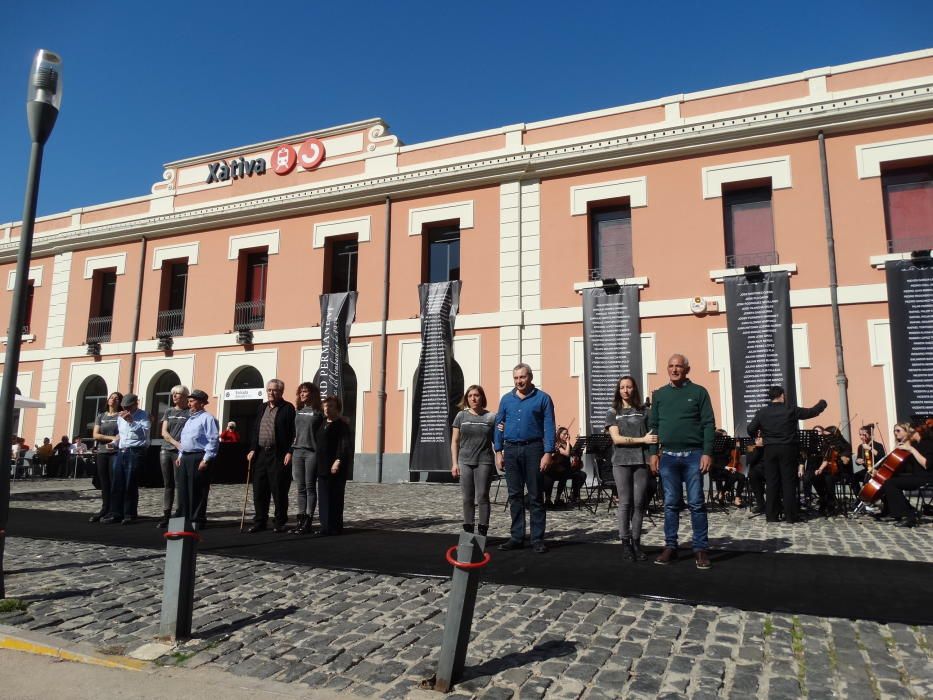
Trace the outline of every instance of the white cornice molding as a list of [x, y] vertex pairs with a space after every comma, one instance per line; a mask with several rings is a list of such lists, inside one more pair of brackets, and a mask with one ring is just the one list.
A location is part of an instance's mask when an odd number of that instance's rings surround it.
[[[538, 148], [440, 168], [427, 164], [418, 170], [310, 187], [286, 193], [265, 193], [233, 202], [203, 204], [170, 213], [146, 216], [119, 223], [109, 222], [36, 238], [34, 254], [48, 254], [123, 242], [145, 235], [155, 238], [239, 224], [267, 221], [274, 218], [355, 206], [381, 201], [388, 194], [398, 197], [425, 195], [523, 177], [573, 173], [745, 146], [766, 144], [813, 135], [820, 129], [830, 132], [913, 121], [933, 115], [933, 83], [924, 87], [804, 106], [790, 110], [764, 111], [738, 118], [691, 125], [667, 126], [619, 137], [585, 141], [554, 148]], [[0, 262], [16, 256], [16, 241], [0, 244]]]
[[570, 187], [570, 212], [572, 216], [585, 215], [591, 202], [602, 201], [627, 197], [631, 208], [643, 207], [647, 206], [647, 176], [638, 177]]
[[319, 223], [315, 223], [313, 229], [312, 244], [313, 248], [323, 248], [327, 237], [357, 234], [357, 242], [369, 242], [371, 238], [371, 216], [365, 216]]
[[[27, 279], [33, 281], [33, 288], [42, 287], [43, 273], [43, 267], [29, 267], [28, 272]], [[15, 288], [16, 274], [16, 270], [10, 270], [8, 273], [7, 291], [11, 291]]]
[[882, 163], [921, 157], [927, 157], [933, 155], [933, 134], [924, 136], [859, 145], [855, 147], [858, 175], [860, 179], [875, 177], [880, 177]]
[[408, 236], [421, 235], [425, 225], [444, 221], [459, 220], [459, 229], [472, 229], [474, 225], [474, 203], [473, 200], [454, 202], [409, 209]]
[[773, 190], [791, 188], [792, 182], [790, 156], [781, 156], [772, 158], [732, 163], [721, 164], [703, 168], [701, 173], [703, 194], [704, 199], [718, 198], [722, 196], [723, 184], [769, 178]]
[[170, 246], [157, 247], [153, 249], [153, 262], [152, 269], [157, 270], [162, 269], [164, 262], [168, 260], [181, 259], [186, 259], [189, 266], [197, 265], [199, 256], [199, 242], [194, 242], [190, 243]]
[[108, 255], [88, 257], [85, 261], [84, 270], [84, 279], [92, 279], [94, 271], [104, 269], [115, 268], [117, 276], [125, 274], [126, 258], [126, 252]]
[[[648, 277], [633, 277], [631, 278], [621, 278], [615, 279], [615, 283], [619, 286], [632, 285], [637, 285], [640, 290], [648, 286], [649, 281]], [[605, 280], [593, 280], [591, 281], [574, 283], [573, 288], [575, 292], [580, 293], [587, 289], [601, 288], [606, 287]]]
[[275, 230], [232, 236], [229, 239], [228, 259], [234, 260], [239, 257], [240, 251], [249, 249], [266, 247], [268, 255], [278, 254], [280, 233], [278, 229]]

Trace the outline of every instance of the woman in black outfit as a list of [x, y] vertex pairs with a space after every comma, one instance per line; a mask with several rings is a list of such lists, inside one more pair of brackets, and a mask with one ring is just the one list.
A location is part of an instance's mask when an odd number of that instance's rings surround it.
[[882, 485], [881, 494], [887, 507], [888, 514], [898, 520], [897, 527], [915, 527], [919, 521], [919, 516], [904, 494], [904, 490], [916, 489], [924, 485], [933, 483], [933, 440], [930, 431], [922, 432], [916, 431], [907, 423], [898, 423], [893, 430], [897, 448], [907, 451], [909, 455], [904, 461], [897, 472]]
[[349, 468], [353, 455], [353, 447], [351, 431], [347, 421], [341, 416], [342, 402], [336, 395], [329, 395], [322, 401], [325, 420], [321, 423], [315, 436], [317, 455], [318, 502], [320, 525], [319, 536], [327, 536], [340, 534], [343, 528], [343, 514], [345, 487]]

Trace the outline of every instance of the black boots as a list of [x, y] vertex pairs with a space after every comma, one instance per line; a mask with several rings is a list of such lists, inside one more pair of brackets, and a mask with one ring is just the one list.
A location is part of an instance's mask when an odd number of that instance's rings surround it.
[[634, 539], [627, 538], [622, 541], [622, 559], [627, 562], [642, 561], [647, 560], [647, 556], [640, 548], [640, 539]]
[[641, 549], [640, 544], [640, 539], [634, 539], [632, 543], [632, 550], [634, 557], [635, 561], [646, 561], [648, 557]]
[[297, 526], [291, 530], [291, 533], [300, 535], [312, 533], [312, 517], [302, 514], [298, 516]]

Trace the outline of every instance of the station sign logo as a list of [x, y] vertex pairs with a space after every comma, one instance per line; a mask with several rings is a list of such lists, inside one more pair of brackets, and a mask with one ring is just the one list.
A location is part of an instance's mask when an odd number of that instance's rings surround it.
[[[281, 144], [272, 151], [272, 171], [278, 175], [286, 175], [292, 172], [298, 164], [305, 171], [313, 170], [324, 160], [326, 153], [324, 143], [318, 138], [309, 138], [299, 146], [297, 150], [288, 144]], [[221, 182], [259, 175], [264, 175], [267, 171], [267, 164], [264, 157], [250, 160], [240, 157], [229, 162], [221, 161], [207, 165], [209, 170], [206, 184]]]

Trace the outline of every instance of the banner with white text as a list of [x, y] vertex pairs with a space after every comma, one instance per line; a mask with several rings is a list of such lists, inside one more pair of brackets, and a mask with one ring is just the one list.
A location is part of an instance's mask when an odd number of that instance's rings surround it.
[[902, 260], [885, 262], [889, 314], [896, 415], [898, 421], [913, 421], [933, 416], [933, 266], [927, 261]]

